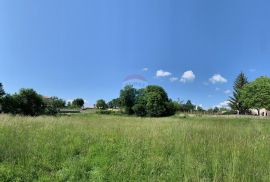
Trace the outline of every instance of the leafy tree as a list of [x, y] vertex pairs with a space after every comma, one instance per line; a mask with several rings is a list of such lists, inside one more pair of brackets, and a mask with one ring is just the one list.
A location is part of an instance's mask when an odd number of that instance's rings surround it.
[[217, 107], [216, 107], [213, 109], [213, 113], [217, 113], [221, 110]]
[[240, 101], [241, 93], [242, 88], [247, 84], [248, 84], [248, 80], [244, 73], [242, 71], [237, 77], [234, 83], [234, 90], [233, 95], [229, 100], [229, 106], [230, 106], [232, 110], [240, 112], [238, 113], [241, 114], [245, 114], [247, 112], [248, 108], [244, 106], [242, 102]]
[[15, 94], [13, 97], [14, 97], [16, 103], [18, 104], [19, 108], [19, 113], [24, 115], [28, 115], [35, 116], [42, 114], [44, 110], [44, 103], [42, 98], [37, 92], [32, 89], [21, 89], [18, 95]]
[[50, 115], [57, 115], [55, 114], [59, 113], [60, 109], [65, 107], [65, 101], [56, 97], [52, 97], [50, 98], [46, 98], [44, 99], [45, 109], [44, 113]]
[[107, 104], [106, 103], [103, 99], [101, 99], [97, 101], [96, 106], [98, 109], [102, 109], [103, 110], [108, 108]]
[[5, 94], [5, 93], [2, 83], [0, 83], [0, 98], [4, 96]]
[[[143, 93], [141, 97], [142, 98], [140, 102], [144, 104], [146, 104], [146, 110], [148, 115], [151, 116], [156, 117], [163, 116], [167, 116], [175, 114], [176, 110], [177, 110], [176, 106], [172, 101], [168, 99], [168, 96], [166, 92], [162, 87], [154, 85], [150, 85], [145, 88], [145, 90], [141, 91]], [[144, 100], [145, 102], [145, 103], [143, 102]]]
[[147, 99], [146, 110], [148, 115], [150, 116], [157, 117], [164, 116], [166, 114], [166, 110], [165, 103], [163, 97], [159, 93], [155, 92], [149, 92], [151, 93], [147, 93]]
[[114, 99], [109, 102], [107, 103], [109, 104], [107, 104], [109, 108], [113, 109], [118, 108], [121, 106], [120, 99], [118, 98], [116, 99]]
[[258, 78], [254, 81], [250, 83], [245, 85], [241, 91], [240, 97], [240, 101], [242, 102], [245, 107], [251, 109], [251, 108], [259, 110], [258, 111], [258, 115], [260, 114], [259, 111], [261, 108], [270, 109], [270, 78], [266, 77], [261, 77], [259, 78]]
[[174, 105], [176, 111], [181, 111], [181, 102], [176, 101], [172, 101]]
[[166, 102], [165, 105], [166, 111], [165, 115], [168, 116], [174, 115], [178, 109], [178, 104], [177, 103], [170, 100], [171, 101]]
[[155, 85], [150, 85], [146, 87], [145, 90], [146, 93], [155, 93], [159, 95], [160, 95], [161, 99], [165, 102], [169, 101], [168, 96], [166, 92], [162, 87]]
[[69, 100], [69, 102], [67, 102], [67, 106], [69, 109], [72, 105], [72, 104]]
[[147, 103], [147, 98], [146, 89], [139, 89], [138, 91], [137, 89], [135, 103], [138, 104], [144, 105], [144, 107]]
[[140, 117], [145, 116], [147, 115], [147, 114], [145, 105], [141, 104], [135, 104], [132, 108], [132, 109], [137, 116], [142, 116]]
[[20, 112], [19, 103], [17, 98], [17, 94], [12, 95], [8, 94], [4, 96], [1, 100], [2, 110], [4, 113], [19, 114]]
[[84, 106], [84, 100], [82, 98], [78, 98], [74, 100], [73, 99], [72, 105], [76, 107], [81, 108]]
[[191, 112], [195, 110], [196, 106], [192, 104], [192, 103], [189, 99], [186, 103], [186, 104], [183, 105], [183, 108], [185, 112]]
[[136, 89], [129, 85], [125, 87], [123, 87], [125, 88], [120, 91], [120, 98], [121, 106], [124, 107], [126, 113], [129, 114], [133, 114], [133, 112], [132, 108], [135, 104], [136, 98]]
[[205, 112], [205, 111], [201, 106], [197, 106], [197, 109], [195, 109], [199, 112]]

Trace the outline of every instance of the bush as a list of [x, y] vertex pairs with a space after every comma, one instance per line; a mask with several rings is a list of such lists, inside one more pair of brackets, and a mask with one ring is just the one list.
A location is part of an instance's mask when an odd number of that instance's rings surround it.
[[6, 95], [2, 98], [1, 99], [2, 110], [4, 113], [19, 114], [20, 112], [19, 104], [17, 99], [17, 95], [10, 95], [8, 94]]
[[112, 115], [120, 115], [125, 114], [119, 111], [107, 110], [97, 110], [96, 113], [99, 114]]
[[177, 106], [174, 102], [170, 101], [165, 103], [166, 111], [166, 116], [171, 116], [175, 114], [177, 110]]
[[142, 104], [135, 104], [132, 108], [133, 112], [134, 110], [135, 115], [140, 116], [146, 116], [147, 112], [146, 114], [146, 109], [144, 105]]
[[60, 109], [65, 107], [65, 101], [61, 99], [59, 99], [56, 97], [51, 97], [53, 98], [44, 99], [45, 108], [44, 113], [44, 114], [51, 115], [55, 115], [59, 113], [60, 111]]

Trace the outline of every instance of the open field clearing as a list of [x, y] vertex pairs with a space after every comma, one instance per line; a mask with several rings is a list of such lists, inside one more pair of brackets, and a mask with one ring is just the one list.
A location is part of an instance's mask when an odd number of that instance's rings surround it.
[[25, 117], [0, 115], [0, 181], [246, 181], [270, 181], [270, 120], [259, 120], [248, 118], [237, 119], [231, 118], [224, 118], [192, 117], [182, 118], [177, 116], [165, 118], [143, 118], [89, 114], [77, 114], [79, 115], [56, 117]]

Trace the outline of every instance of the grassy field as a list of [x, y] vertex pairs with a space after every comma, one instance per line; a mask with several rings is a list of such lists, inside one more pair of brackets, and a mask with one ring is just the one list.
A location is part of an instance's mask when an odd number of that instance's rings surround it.
[[270, 181], [270, 120], [240, 119], [196, 117], [181, 118], [176, 116], [168, 118], [140, 118], [120, 116], [111, 116], [91, 114], [56, 117], [36, 117], [38, 118], [0, 115], [0, 181], [102, 181], [233, 181]]

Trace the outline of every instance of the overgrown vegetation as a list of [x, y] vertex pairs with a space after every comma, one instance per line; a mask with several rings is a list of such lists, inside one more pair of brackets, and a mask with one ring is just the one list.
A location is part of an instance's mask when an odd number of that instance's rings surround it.
[[15, 181], [19, 182], [26, 181], [135, 181], [265, 181], [270, 181], [270, 121], [266, 120], [195, 117], [181, 117], [145, 118], [91, 114], [89, 115], [80, 114], [69, 117], [24, 117], [0, 115], [0, 182]]
[[0, 99], [1, 110], [5, 113], [18, 114], [23, 115], [36, 116], [44, 114], [51, 115], [55, 115], [59, 113], [59, 109], [65, 107], [65, 101], [56, 97], [50, 97], [50, 98], [42, 96], [32, 89], [21, 89], [19, 92], [12, 95], [10, 94], [5, 94], [5, 93], [3, 88], [1, 84], [0, 90], [1, 94]]

